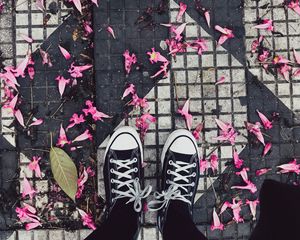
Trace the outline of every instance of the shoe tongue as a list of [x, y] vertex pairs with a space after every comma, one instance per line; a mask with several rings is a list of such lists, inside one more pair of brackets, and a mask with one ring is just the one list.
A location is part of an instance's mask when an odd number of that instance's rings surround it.
[[172, 153], [172, 154], [174, 158], [174, 159], [171, 160], [176, 161], [180, 161], [190, 163], [191, 159], [191, 157], [194, 155], [189, 155], [173, 152]]

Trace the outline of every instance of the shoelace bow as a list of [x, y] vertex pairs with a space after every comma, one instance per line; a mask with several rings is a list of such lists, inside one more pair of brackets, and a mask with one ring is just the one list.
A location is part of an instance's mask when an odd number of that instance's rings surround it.
[[[117, 195], [113, 200], [124, 198], [129, 198], [129, 199], [126, 203], [134, 202], [134, 210], [139, 213], [142, 209], [142, 199], [144, 199], [148, 197], [151, 192], [152, 188], [150, 185], [149, 185], [142, 190], [141, 191], [141, 186], [138, 178], [134, 179], [133, 180], [131, 174], [132, 172], [136, 172], [139, 170], [136, 168], [129, 167], [138, 160], [135, 158], [132, 159], [118, 160], [110, 159], [110, 162], [116, 164], [117, 166], [117, 170], [113, 169], [110, 170], [112, 174], [116, 174], [116, 179], [111, 179], [111, 183], [116, 183], [117, 185], [116, 189], [112, 189], [112, 193], [114, 193]], [[121, 188], [125, 186], [129, 187], [127, 191], [119, 190]], [[128, 170], [124, 172], [121, 172], [117, 171], [121, 168], [124, 168]], [[129, 179], [125, 181], [125, 180], [120, 181], [120, 178], [127, 179]]]
[[[169, 180], [165, 183], [170, 184], [170, 185], [166, 191], [162, 191], [162, 193], [156, 192], [155, 191], [154, 196], [155, 200], [151, 201], [148, 205], [149, 211], [157, 211], [167, 206], [170, 200], [178, 200], [191, 204], [191, 201], [186, 198], [189, 197], [193, 194], [192, 193], [188, 193], [188, 186], [193, 186], [196, 184], [193, 182], [190, 183], [189, 177], [195, 177], [196, 173], [195, 172], [191, 174], [184, 176], [179, 173], [182, 172], [189, 173], [188, 169], [196, 167], [195, 163], [191, 164], [184, 162], [180, 161], [174, 162], [170, 159], [169, 164], [174, 166], [175, 167], [175, 171], [168, 170], [167, 173], [176, 177], [172, 180], [174, 181]], [[188, 194], [183, 194], [180, 190], [181, 189]], [[177, 181], [183, 181], [187, 183], [181, 183]]]

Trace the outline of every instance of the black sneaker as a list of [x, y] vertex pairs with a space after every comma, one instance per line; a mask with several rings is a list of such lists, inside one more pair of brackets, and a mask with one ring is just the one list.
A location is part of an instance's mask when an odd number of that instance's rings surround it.
[[113, 133], [108, 143], [105, 153], [104, 176], [104, 181], [105, 187], [107, 208], [106, 215], [108, 216], [118, 201], [118, 208], [121, 202], [122, 204], [133, 203], [133, 207], [136, 212], [141, 212], [143, 205], [142, 200], [148, 196], [152, 190], [151, 186], [147, 186], [144, 190], [141, 190], [140, 182], [143, 178], [143, 172], [142, 168], [143, 160], [143, 154], [142, 145], [138, 133], [134, 128], [126, 126], [118, 129]]
[[195, 139], [189, 131], [183, 129], [179, 129], [170, 134], [164, 146], [161, 158], [163, 169], [162, 174], [161, 193], [157, 192], [154, 195], [155, 199], [149, 203], [149, 210], [154, 211], [158, 210], [158, 226], [161, 232], [162, 232], [166, 218], [167, 213], [169, 206], [172, 201], [180, 201], [184, 203], [190, 215], [192, 215], [193, 206], [198, 184], [199, 176], [199, 154], [197, 144]]

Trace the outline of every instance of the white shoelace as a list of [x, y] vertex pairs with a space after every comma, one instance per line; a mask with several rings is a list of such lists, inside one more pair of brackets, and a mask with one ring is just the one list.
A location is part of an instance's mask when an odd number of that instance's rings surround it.
[[[116, 175], [116, 178], [111, 179], [111, 183], [116, 183], [117, 185], [116, 189], [112, 188], [112, 193], [115, 193], [117, 195], [113, 200], [124, 198], [129, 198], [129, 199], [126, 203], [134, 202], [134, 210], [139, 213], [142, 209], [142, 199], [146, 198], [151, 193], [152, 187], [148, 185], [144, 190], [141, 190], [141, 188], [140, 183], [138, 178], [134, 179], [133, 180], [131, 174], [132, 172], [136, 172], [139, 170], [136, 168], [132, 168], [129, 166], [136, 162], [137, 162], [137, 158], [133, 158], [133, 159], [118, 160], [110, 159], [110, 162], [116, 164], [117, 166], [117, 170], [113, 169], [110, 169], [111, 173]], [[127, 191], [118, 190], [123, 187], [125, 186], [129, 187]], [[121, 172], [117, 171], [121, 168], [124, 168], [128, 170], [124, 172]], [[119, 178], [127, 179], [129, 180], [124, 180], [120, 181]]]
[[[172, 180], [174, 181], [168, 180], [167, 180], [166, 184], [170, 184], [169, 188], [165, 191], [162, 191], [162, 193], [156, 192], [154, 194], [155, 200], [152, 201], [148, 203], [149, 211], [156, 211], [161, 209], [168, 205], [169, 201], [172, 200], [178, 200], [191, 204], [191, 201], [186, 198], [192, 196], [193, 193], [188, 193], [188, 186], [194, 186], [195, 184], [194, 182], [188, 183], [190, 182], [189, 177], [195, 177], [196, 173], [195, 172], [191, 174], [185, 175], [185, 176], [180, 173], [181, 172], [189, 173], [189, 169], [192, 168], [196, 167], [196, 163], [190, 164], [185, 162], [179, 161], [176, 162], [176, 163], [171, 160], [169, 160], [169, 164], [174, 166], [175, 167], [175, 171], [168, 170], [167, 173], [176, 177]], [[181, 194], [183, 193], [179, 190], [182, 189], [187, 194]], [[187, 183], [179, 183], [179, 181], [183, 181]]]

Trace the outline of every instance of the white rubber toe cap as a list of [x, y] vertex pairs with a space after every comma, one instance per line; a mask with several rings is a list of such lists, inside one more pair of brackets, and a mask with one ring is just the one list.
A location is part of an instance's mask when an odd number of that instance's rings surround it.
[[138, 147], [138, 144], [136, 140], [131, 134], [127, 133], [123, 133], [119, 135], [118, 135], [113, 142], [110, 149], [119, 151], [124, 150], [129, 150], [134, 149]]
[[170, 148], [171, 151], [177, 153], [189, 155], [194, 155], [197, 151], [195, 147], [194, 143], [191, 139], [186, 136], [180, 136], [173, 142]]

